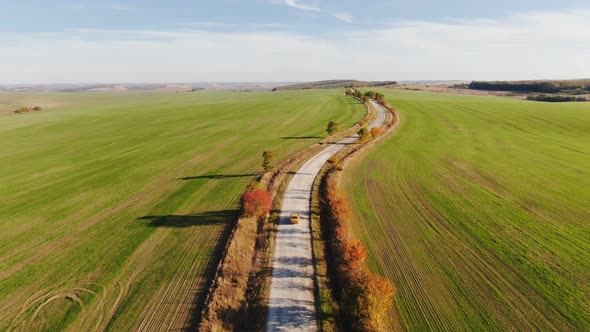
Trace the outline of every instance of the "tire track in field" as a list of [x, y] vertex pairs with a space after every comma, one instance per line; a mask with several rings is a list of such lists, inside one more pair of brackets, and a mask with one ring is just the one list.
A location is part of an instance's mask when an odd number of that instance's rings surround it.
[[[203, 264], [203, 261], [210, 261], [212, 257], [212, 253], [201, 249], [208, 244], [198, 240], [205, 234], [211, 234], [210, 230], [202, 230], [198, 233], [195, 232], [191, 238], [187, 239], [188, 244], [181, 248], [184, 252], [181, 264], [177, 268], [178, 273], [174, 277], [173, 281], [162, 286], [149, 302], [144, 308], [140, 315], [141, 319], [135, 329], [155, 331], [160, 330], [180, 330], [188, 325], [191, 314], [197, 314], [191, 311], [196, 302], [195, 297], [198, 294], [203, 292], [206, 281], [201, 276], [206, 275], [205, 271], [211, 267], [211, 264]], [[217, 243], [225, 231], [219, 231], [214, 238]], [[198, 247], [194, 247], [191, 243], [202, 243]], [[217, 228], [212, 227], [211, 231]], [[195, 256], [194, 257], [194, 253], [199, 253]]]
[[[179, 260], [175, 259], [175, 275], [170, 282], [168, 281], [161, 286], [156, 295], [150, 294], [149, 298], [142, 297], [146, 301], [150, 301], [148, 305], [142, 304], [143, 309], [139, 316], [138, 321], [142, 328], [154, 328], [154, 324], [164, 327], [179, 326], [179, 329], [186, 327], [188, 319], [192, 320], [195, 313], [192, 309], [202, 301], [196, 299], [204, 290], [204, 286], [207, 281], [203, 272], [217, 258], [209, 251], [200, 250], [203, 246], [211, 246], [216, 249], [219, 239], [225, 232], [217, 226], [208, 226], [194, 231], [190, 237], [184, 240], [184, 255]], [[206, 186], [199, 189], [197, 196], [193, 195], [190, 199], [186, 199], [184, 207], [179, 207], [175, 214], [187, 214], [193, 209], [193, 205], [188, 202], [198, 202], [203, 200], [217, 189], [218, 184], [210, 181]], [[174, 235], [175, 230], [160, 227], [151, 237], [160, 238], [159, 242]], [[241, 191], [241, 187], [236, 185], [227, 197], [236, 197]], [[124, 329], [139, 328], [127, 324]], [[162, 242], [157, 246], [165, 246], [167, 242]], [[145, 269], [144, 274], [154, 273]], [[189, 232], [189, 229], [183, 229], [183, 233]], [[133, 271], [137, 271], [139, 267], [133, 267]], [[213, 231], [217, 232], [214, 236], [210, 235]], [[180, 261], [180, 265], [176, 266], [177, 261]], [[148, 261], [151, 255], [145, 257]], [[225, 149], [232, 149], [231, 145]], [[199, 254], [194, 257], [195, 252]], [[118, 322], [113, 323], [120, 326]], [[134, 300], [134, 304], [138, 301]]]
[[[395, 184], [398, 202], [410, 208], [417, 218], [431, 229], [434, 237], [448, 244], [442, 249], [431, 246], [431, 250], [445, 251], [445, 255], [456, 257], [448, 260], [456, 270], [467, 270], [471, 276], [471, 282], [480, 281], [475, 285], [469, 285], [462, 280], [459, 287], [465, 294], [455, 292], [453, 287], [445, 287], [441, 286], [437, 289], [425, 289], [422, 284], [435, 285], [438, 284], [421, 280], [435, 272], [426, 267], [405, 258], [410, 257], [409, 246], [400, 233], [386, 223], [377, 223], [381, 234], [388, 234], [388, 240], [382, 244], [390, 248], [382, 251], [395, 254], [383, 257], [379, 255], [377, 259], [390, 279], [400, 281], [407, 287], [399, 287], [417, 308], [421, 315], [411, 315], [412, 319], [421, 320], [430, 328], [451, 331], [454, 327], [462, 325], [451, 314], [453, 310], [460, 310], [454, 300], [459, 298], [476, 299], [486, 298], [485, 307], [475, 299], [470, 305], [474, 308], [481, 307], [475, 314], [490, 312], [494, 314], [490, 317], [482, 317], [483, 320], [491, 318], [509, 330], [513, 325], [506, 317], [516, 316], [521, 322], [521, 326], [533, 330], [543, 326], [552, 330], [557, 330], [556, 324], [545, 317], [537, 306], [534, 297], [530, 299], [531, 293], [526, 294], [520, 289], [514, 286], [514, 281], [507, 281], [498, 270], [500, 266], [494, 266], [456, 235], [442, 219], [425, 203], [425, 199], [419, 195], [421, 191], [409, 177], [410, 173], [400, 169], [407, 167], [397, 164], [396, 180], [391, 182]], [[519, 301], [505, 305], [499, 305], [493, 293], [482, 295], [489, 292], [490, 284], [518, 295]], [[431, 291], [442, 292], [436, 298], [447, 298], [446, 305], [436, 305], [428, 299]], [[375, 192], [375, 185], [365, 180], [364, 187], [371, 197], [387, 194], [382, 192]], [[370, 201], [374, 211], [387, 211], [389, 207], [381, 206], [385, 202], [375, 199]], [[542, 321], [530, 322], [531, 312], [536, 317], [543, 317]], [[380, 213], [376, 212], [377, 218], [388, 219]], [[407, 238], [416, 238], [416, 236], [405, 234]], [[431, 257], [435, 259], [436, 255], [426, 252]], [[462, 266], [457, 266], [454, 262], [462, 262]], [[523, 281], [519, 280], [518, 285], [524, 285]]]
[[163, 238], [156, 236], [151, 236], [140, 245], [129, 259], [125, 267], [111, 283], [109, 287], [104, 290], [104, 297], [114, 299], [108, 309], [98, 303], [93, 304], [86, 312], [78, 316], [77, 320], [67, 328], [71, 331], [87, 331], [91, 330], [102, 331], [106, 330], [109, 324], [117, 312], [125, 297], [138, 276], [144, 272], [148, 259], [147, 258], [153, 256], [161, 245], [164, 245]]
[[[196, 311], [190, 310], [203, 301], [196, 297], [203, 295], [207, 281], [204, 271], [212, 266], [217, 257], [209, 250], [201, 250], [209, 246], [213, 249], [218, 249], [217, 244], [227, 226], [215, 225], [209, 226], [201, 226], [197, 229], [186, 228], [178, 229], [166, 227], [160, 227], [146, 240], [135, 251], [115, 280], [118, 284], [124, 282], [122, 300], [118, 300], [104, 320], [94, 330], [103, 330], [107, 327], [124, 330], [143, 330], [174, 329], [178, 330], [186, 328]], [[145, 278], [158, 273], [152, 266], [155, 262], [162, 261], [167, 254], [161, 252], [160, 248], [177, 244], [172, 241], [177, 235], [191, 233], [189, 237], [183, 240], [180, 247], [174, 250], [183, 254], [174, 256], [174, 267], [160, 267], [170, 272], [172, 276], [155, 283], [146, 282], [148, 287], [154, 285], [157, 289], [152, 292], [142, 292], [129, 299], [128, 295], [134, 285], [146, 285]], [[77, 323], [71, 327], [72, 331], [87, 330], [92, 327], [85, 323], [92, 321], [87, 318], [99, 315], [102, 308], [96, 306], [90, 313], [80, 316]], [[217, 184], [212, 182], [199, 191], [200, 196], [206, 196], [217, 188]], [[176, 211], [176, 214], [186, 214], [193, 207], [189, 204], [184, 209]], [[234, 193], [237, 195], [240, 188], [237, 184]], [[122, 320], [114, 316], [125, 316]], [[197, 196], [194, 201], [201, 201]], [[125, 309], [120, 308], [125, 303]]]
[[[72, 282], [75, 286], [57, 288], [53, 290], [49, 288], [44, 289], [37, 292], [31, 296], [24, 302], [20, 311], [13, 319], [7, 329], [8, 331], [15, 330], [29, 330], [31, 325], [36, 321], [37, 317], [42, 311], [44, 307], [59, 299], [68, 299], [77, 303], [80, 305], [82, 310], [85, 310], [86, 303], [81, 297], [83, 293], [91, 296], [92, 299], [98, 292], [89, 288], [94, 287], [99, 287], [101, 286], [90, 281], [84, 282]], [[96, 301], [101, 304], [103, 299], [99, 298]]]
[[[77, 228], [72, 232], [68, 233], [67, 237], [60, 237], [56, 239], [46, 241], [33, 248], [27, 247], [29, 251], [34, 250], [34, 254], [7, 269], [0, 270], [0, 279], [6, 278], [26, 267], [34, 264], [51, 254], [73, 246], [78, 242], [79, 238], [93, 226], [100, 222], [121, 212], [131, 208], [137, 211], [142, 210], [147, 211], [147, 206], [154, 205], [164, 196], [176, 191], [183, 183], [177, 179], [188, 171], [194, 169], [194, 165], [198, 164], [205, 158], [210, 158], [219, 151], [210, 150], [207, 154], [198, 155], [187, 161], [181, 166], [170, 166], [165, 173], [159, 175], [155, 181], [150, 184], [146, 185], [146, 189], [113, 207], [89, 218], [84, 224]], [[9, 312], [14, 310], [14, 304], [23, 303], [26, 292], [19, 292], [6, 299], [0, 303], [0, 311], [6, 314], [5, 318], [10, 317]], [[114, 246], [117, 241], [105, 238], [105, 243], [110, 243], [109, 246]], [[229, 148], [233, 143], [237, 142], [240, 138], [235, 138], [227, 142]], [[66, 280], [74, 278], [77, 273], [73, 272], [68, 277], [61, 279]], [[124, 233], [112, 235], [112, 236], [123, 237], [127, 235]], [[99, 255], [97, 251], [94, 255]]]
[[[0, 271], [0, 279], [5, 278], [15, 273], [25, 267], [35, 263], [55, 250], [59, 248], [67, 248], [76, 242], [80, 235], [99, 222], [116, 214], [132, 206], [137, 208], [138, 210], [143, 207], [152, 205], [163, 196], [177, 190], [183, 184], [175, 180], [182, 174], [186, 174], [187, 170], [192, 170], [199, 162], [213, 157], [219, 151], [212, 149], [204, 154], [199, 154], [180, 165], [175, 165], [171, 166], [162, 172], [150, 183], [146, 184], [145, 189], [119, 203], [115, 206], [90, 217], [82, 224], [71, 232], [68, 232], [67, 237], [60, 237], [56, 239], [47, 241], [35, 246], [35, 254], [27, 258], [7, 269]], [[237, 138], [229, 139], [224, 142], [226, 146], [230, 147], [240, 140]], [[77, 214], [66, 219], [72, 222], [76, 220], [76, 216], [81, 217]], [[69, 222], [60, 222], [65, 227], [69, 226]], [[28, 251], [31, 251], [32, 247], [27, 247]], [[21, 246], [18, 250], [24, 250]]]

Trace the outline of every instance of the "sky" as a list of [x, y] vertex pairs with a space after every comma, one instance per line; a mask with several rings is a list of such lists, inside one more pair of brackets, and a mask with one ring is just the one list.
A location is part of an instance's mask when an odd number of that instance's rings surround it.
[[99, 83], [263, 82], [295, 82], [331, 79], [388, 80], [493, 80], [590, 78], [590, 0], [487, 0], [395, 0], [389, 1], [369, 0], [355, 1], [333, 0], [157, 0], [0, 0], [0, 84]]

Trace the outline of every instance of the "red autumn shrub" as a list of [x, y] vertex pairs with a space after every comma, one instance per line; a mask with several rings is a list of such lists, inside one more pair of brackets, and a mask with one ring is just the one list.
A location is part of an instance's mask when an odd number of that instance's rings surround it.
[[258, 217], [270, 212], [272, 205], [272, 195], [269, 191], [261, 190], [254, 190], [245, 193], [242, 197], [242, 205], [246, 216], [254, 217]]
[[338, 222], [344, 224], [350, 221], [352, 215], [351, 211], [348, 206], [348, 201], [345, 197], [341, 195], [337, 195], [331, 200], [332, 206], [332, 211], [335, 218]]
[[383, 131], [384, 130], [380, 127], [375, 127], [371, 129], [371, 134], [373, 138], [376, 138], [382, 135]]
[[361, 241], [352, 239], [354, 240], [348, 240], [345, 245], [345, 258], [348, 263], [352, 269], [361, 269], [365, 263], [367, 255], [367, 251]]
[[[348, 236], [348, 230], [346, 225], [340, 225], [333, 230], [333, 237], [337, 242], [338, 243], [344, 243], [346, 240]], [[339, 257], [342, 257], [340, 254]]]

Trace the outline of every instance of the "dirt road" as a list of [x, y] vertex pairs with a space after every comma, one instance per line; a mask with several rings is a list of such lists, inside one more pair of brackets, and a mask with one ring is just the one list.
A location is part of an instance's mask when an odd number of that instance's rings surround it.
[[[310, 210], [311, 192], [314, 180], [321, 169], [328, 159], [347, 145], [355, 141], [358, 137], [354, 136], [334, 144], [324, 150], [313, 157], [302, 166], [293, 177], [288, 186], [283, 201], [272, 263], [273, 269], [272, 273], [267, 331], [317, 331], [314, 291], [314, 276], [310, 221]], [[379, 126], [383, 125], [387, 118], [387, 110], [374, 102], [371, 102], [378, 115], [368, 128]], [[301, 219], [299, 224], [293, 226], [289, 222], [289, 218], [292, 213], [299, 213]]]

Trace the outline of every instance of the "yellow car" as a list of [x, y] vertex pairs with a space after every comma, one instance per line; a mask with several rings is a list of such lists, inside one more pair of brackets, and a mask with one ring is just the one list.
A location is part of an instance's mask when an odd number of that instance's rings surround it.
[[290, 219], [290, 223], [293, 224], [298, 224], [300, 220], [300, 215], [298, 214], [291, 214]]

